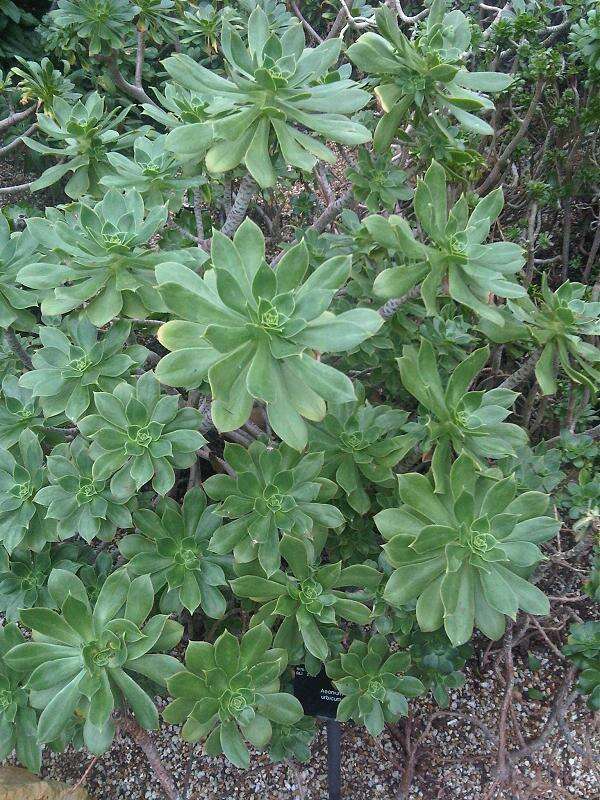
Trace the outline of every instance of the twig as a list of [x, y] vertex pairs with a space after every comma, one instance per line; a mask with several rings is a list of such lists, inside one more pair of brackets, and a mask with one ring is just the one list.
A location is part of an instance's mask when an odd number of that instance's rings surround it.
[[8, 144], [0, 148], [0, 156], [2, 156], [16, 148], [23, 143], [23, 137], [29, 136], [36, 131], [38, 126], [37, 122], [31, 125], [27, 130]]
[[204, 238], [204, 229], [203, 225], [201, 204], [202, 200], [202, 195], [200, 189], [198, 188], [193, 190], [193, 208], [197, 233], [197, 243], [198, 247], [202, 247], [201, 243]]
[[500, 155], [496, 163], [482, 184], [475, 190], [479, 194], [484, 194], [494, 186], [509, 160], [516, 147], [526, 134], [541, 98], [542, 93], [545, 83], [544, 79], [540, 78], [537, 82], [535, 88], [530, 104], [518, 130], [511, 140]]
[[24, 191], [29, 191], [32, 185], [33, 181], [27, 183], [16, 185], [4, 187], [0, 187], [0, 196], [19, 192]]
[[305, 29], [314, 40], [319, 44], [323, 42], [322, 38], [314, 29], [310, 24], [304, 17], [301, 12], [294, 0], [290, 0], [290, 4], [292, 9], [294, 13], [300, 21]]
[[152, 769], [164, 792], [169, 800], [183, 800], [176, 788], [173, 778], [164, 765], [161, 759], [157, 749], [148, 732], [141, 727], [134, 718], [125, 714], [119, 718], [119, 724], [124, 731], [129, 734], [136, 744], [140, 747], [147, 759], [149, 764]]
[[37, 105], [33, 105], [22, 111], [13, 113], [0, 121], [0, 132], [3, 131], [27, 118], [33, 114], [38, 106]]
[[137, 44], [135, 75], [135, 86], [139, 89], [143, 90], [142, 83], [142, 75], [144, 62], [145, 48], [145, 31], [138, 28], [136, 32]]
[[418, 285], [411, 289], [405, 294], [400, 297], [388, 300], [382, 307], [378, 309], [378, 313], [385, 319], [389, 319], [394, 316], [399, 307], [405, 303], [420, 296], [421, 287]]
[[499, 779], [503, 781], [507, 779], [509, 774], [507, 755], [507, 721], [509, 709], [513, 699], [513, 693], [515, 673], [512, 651], [513, 637], [513, 624], [510, 620], [507, 625], [503, 650], [506, 676], [506, 682], [503, 700], [501, 707], [498, 725], [499, 732], [498, 738], [497, 773]]
[[100, 756], [95, 756], [91, 761], [75, 785], [71, 787], [67, 790], [67, 794], [74, 793], [84, 784], [90, 772], [98, 760]]

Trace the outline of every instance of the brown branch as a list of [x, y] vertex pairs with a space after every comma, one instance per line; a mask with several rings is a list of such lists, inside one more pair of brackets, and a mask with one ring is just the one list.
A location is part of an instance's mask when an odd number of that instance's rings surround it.
[[300, 21], [302, 25], [309, 35], [319, 44], [323, 42], [322, 38], [314, 29], [310, 24], [304, 17], [301, 12], [294, 0], [290, 0], [290, 5], [293, 11], [293, 12]]
[[16, 185], [4, 187], [0, 187], [0, 196], [19, 192], [24, 191], [29, 191], [33, 183], [33, 181], [23, 184]]
[[11, 328], [7, 328], [4, 332], [5, 341], [8, 346], [19, 359], [27, 370], [32, 370], [33, 366], [32, 362], [25, 348], [20, 341], [15, 333]]
[[161, 759], [157, 749], [148, 732], [141, 727], [134, 718], [128, 715], [122, 715], [119, 720], [119, 725], [133, 740], [140, 748], [146, 757], [150, 766], [161, 786], [168, 800], [181, 800], [181, 796], [177, 790], [173, 777], [165, 767]]
[[221, 229], [221, 233], [230, 237], [235, 233], [244, 220], [250, 203], [258, 189], [258, 185], [251, 175], [247, 174], [241, 180], [235, 200], [231, 208]]
[[135, 86], [139, 89], [143, 90], [142, 81], [142, 77], [145, 52], [145, 31], [138, 29], [136, 33], [137, 43], [135, 75]]
[[534, 372], [535, 366], [541, 354], [540, 349], [535, 349], [530, 354], [519, 369], [518, 369], [501, 383], [498, 388], [509, 389], [513, 389], [518, 386], [530, 377], [530, 375]]
[[500, 155], [496, 163], [482, 184], [475, 190], [479, 195], [488, 192], [496, 183], [517, 146], [524, 137], [528, 130], [540, 101], [545, 82], [543, 78], [539, 78], [537, 82], [530, 104], [526, 113], [517, 132]]
[[37, 123], [33, 123], [24, 133], [17, 137], [7, 145], [0, 147], [0, 156], [4, 155], [16, 148], [23, 143], [23, 137], [29, 136], [34, 133], [38, 126]]
[[14, 125], [26, 119], [34, 113], [38, 105], [33, 105], [22, 111], [13, 113], [0, 121], [0, 132], [5, 130]]
[[405, 294], [400, 297], [388, 300], [382, 307], [378, 309], [378, 313], [385, 319], [390, 319], [403, 304], [420, 296], [421, 289], [420, 284], [411, 289]]

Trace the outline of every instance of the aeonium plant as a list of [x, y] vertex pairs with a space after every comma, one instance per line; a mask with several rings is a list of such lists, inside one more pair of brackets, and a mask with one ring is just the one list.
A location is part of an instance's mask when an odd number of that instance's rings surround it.
[[236, 478], [226, 475], [213, 475], [204, 482], [204, 488], [211, 499], [221, 501], [215, 510], [216, 514], [231, 521], [221, 525], [214, 531], [210, 544], [210, 549], [222, 554], [233, 552], [236, 563], [248, 563], [257, 560], [268, 577], [282, 566], [279, 546], [281, 535], [288, 531], [303, 540], [307, 549], [312, 547], [313, 531], [315, 527], [320, 531], [340, 526], [344, 521], [343, 514], [333, 505], [322, 501], [332, 498], [338, 487], [322, 477], [323, 453], [316, 452], [302, 456], [286, 445], [271, 449], [257, 440], [247, 448], [227, 443], [223, 456], [236, 472]]
[[9, 554], [18, 546], [24, 546], [38, 552], [44, 547], [45, 543], [56, 539], [56, 526], [53, 520], [47, 520], [42, 505], [36, 502], [35, 495], [45, 482], [45, 471], [44, 456], [39, 440], [33, 431], [26, 429], [20, 434], [17, 444], [13, 449], [15, 454], [9, 450], [0, 449], [0, 541]]
[[377, 76], [378, 82], [375, 93], [385, 113], [378, 124], [374, 139], [376, 149], [383, 152], [389, 147], [398, 128], [410, 120], [417, 124], [425, 123], [435, 131], [442, 131], [449, 147], [457, 137], [443, 118], [451, 116], [465, 132], [481, 135], [492, 135], [493, 127], [478, 115], [495, 107], [486, 94], [502, 91], [510, 85], [513, 77], [496, 72], [469, 72], [464, 65], [464, 55], [469, 49], [471, 38], [469, 22], [462, 11], [455, 9], [446, 14], [446, 1], [436, 0], [432, 4], [424, 27], [411, 41], [400, 31], [396, 15], [385, 5], [377, 9], [375, 16], [378, 32], [367, 31], [348, 50], [348, 56], [357, 67], [367, 74]]
[[282, 440], [299, 451], [306, 446], [308, 435], [305, 419], [320, 421], [326, 414], [326, 403], [356, 399], [351, 379], [321, 359], [320, 354], [349, 351], [377, 332], [384, 321], [376, 311], [358, 307], [337, 315], [328, 310], [335, 294], [350, 276], [351, 258], [340, 255], [327, 260], [306, 278], [309, 260], [307, 246], [301, 242], [287, 251], [274, 270], [265, 261], [265, 239], [259, 228], [247, 218], [231, 240], [215, 231], [212, 238], [211, 254], [212, 268], [202, 277], [177, 263], [159, 264], [155, 273], [164, 303], [175, 318], [159, 328], [158, 339], [171, 353], [163, 358], [155, 371], [160, 382], [192, 389], [209, 380], [213, 400], [210, 414], [217, 429], [222, 432], [237, 429], [249, 419], [255, 400], [265, 402], [270, 425]]
[[319, 140], [323, 138], [348, 145], [354, 145], [370, 141], [371, 135], [367, 128], [348, 117], [366, 105], [370, 96], [350, 78], [329, 72], [340, 56], [341, 40], [336, 38], [324, 42], [314, 49], [306, 49], [302, 24], [291, 25], [280, 37], [269, 30], [267, 14], [258, 5], [248, 19], [248, 47], [228, 22], [223, 23], [220, 42], [228, 77], [223, 77], [195, 62], [186, 54], [176, 54], [164, 60], [164, 66], [175, 83], [200, 94], [210, 100], [209, 121], [178, 127], [167, 135], [166, 146], [183, 159], [204, 157], [209, 172], [222, 173], [231, 170], [243, 162], [250, 174], [262, 188], [276, 184], [276, 173], [270, 152], [275, 147], [286, 163], [301, 170], [311, 172], [318, 160], [335, 162], [335, 154]]
[[337, 719], [343, 722], [353, 719], [363, 724], [372, 736], [380, 736], [386, 723], [396, 723], [400, 717], [408, 714], [408, 698], [418, 696], [425, 692], [425, 687], [419, 679], [409, 675], [397, 674], [405, 673], [410, 664], [410, 655], [405, 651], [391, 652], [386, 638], [381, 635], [374, 635], [366, 642], [354, 639], [348, 650], [326, 664], [326, 673], [343, 696], [337, 711]]
[[37, 713], [29, 704], [27, 685], [27, 675], [23, 670], [10, 668], [5, 660], [6, 653], [14, 647], [24, 642], [24, 637], [15, 623], [8, 623], [0, 627], [0, 759], [5, 760], [14, 750], [20, 764], [30, 771], [39, 772], [41, 765], [41, 747], [37, 740]]
[[134, 501], [122, 496], [116, 496], [111, 489], [107, 477], [103, 480], [93, 477], [93, 464], [88, 445], [82, 437], [78, 436], [70, 444], [62, 443], [53, 448], [46, 461], [49, 484], [41, 488], [34, 497], [35, 502], [46, 507], [46, 519], [56, 520], [56, 530], [59, 537], [64, 540], [79, 534], [88, 544], [95, 538], [105, 542], [113, 539], [117, 530], [131, 528], [133, 524], [131, 511]]
[[384, 597], [390, 604], [398, 606], [415, 600], [417, 620], [422, 631], [435, 631], [443, 626], [452, 644], [457, 646], [469, 641], [475, 626], [490, 639], [499, 639], [504, 633], [506, 615], [514, 620], [519, 609], [537, 615], [549, 613], [549, 601], [542, 591], [527, 579], [534, 566], [544, 558], [539, 546], [556, 535], [561, 523], [548, 514], [549, 497], [539, 492], [518, 494], [514, 477], [499, 479], [483, 476], [468, 455], [462, 453], [451, 466], [446, 490], [435, 492], [429, 477], [416, 473], [402, 474], [398, 479], [400, 507], [384, 509], [375, 516], [375, 523], [386, 541], [384, 552], [395, 569], [385, 586]]
[[20, 380], [20, 385], [31, 390], [34, 397], [39, 397], [44, 416], [51, 417], [63, 413], [75, 423], [89, 408], [94, 390], [112, 391], [120, 380], [128, 380], [137, 368], [142, 366], [148, 355], [148, 349], [135, 343], [125, 346], [131, 330], [131, 324], [123, 320], [115, 322], [103, 335], [85, 318], [70, 318], [66, 321], [64, 333], [59, 327], [39, 326], [39, 339], [42, 346], [36, 350], [32, 358], [33, 369], [24, 374]]
[[412, 430], [404, 436], [408, 445], [419, 440], [424, 451], [432, 452], [432, 471], [437, 491], [447, 485], [452, 452], [468, 454], [476, 461], [479, 469], [486, 470], [488, 459], [496, 459], [515, 454], [527, 445], [527, 435], [524, 429], [512, 423], [505, 422], [518, 395], [511, 390], [498, 388], [487, 391], [471, 391], [470, 386], [489, 358], [489, 347], [476, 349], [455, 368], [447, 382], [441, 380], [435, 351], [430, 342], [422, 338], [419, 350], [413, 345], [404, 346], [402, 358], [397, 359], [404, 387], [417, 399], [424, 412], [423, 422], [411, 425]]
[[93, 440], [89, 453], [93, 460], [92, 477], [96, 482], [110, 479], [110, 490], [118, 499], [129, 499], [147, 482], [152, 481], [152, 486], [159, 495], [167, 494], [175, 482], [174, 468], [180, 469], [189, 467], [196, 461], [196, 452], [207, 442], [199, 431], [203, 418], [202, 412], [188, 406], [180, 408], [179, 394], [162, 395], [160, 385], [151, 372], [146, 372], [138, 380], [135, 387], [125, 383], [118, 384], [112, 393], [106, 392], [94, 392], [94, 404], [97, 412], [79, 420], [78, 427], [84, 437]]
[[484, 243], [503, 208], [504, 198], [502, 189], [498, 188], [479, 200], [471, 213], [466, 196], [462, 195], [449, 210], [447, 203], [447, 181], [444, 168], [433, 160], [422, 180], [418, 180], [414, 198], [414, 211], [419, 224], [430, 240], [430, 244], [424, 244], [416, 238], [408, 222], [401, 216], [393, 215], [386, 219], [377, 215], [367, 217], [364, 224], [375, 241], [393, 253], [397, 253], [401, 264], [383, 270], [376, 278], [373, 289], [376, 294], [385, 299], [400, 297], [420, 283], [420, 293], [429, 315], [439, 316], [438, 295], [447, 293], [456, 302], [497, 325], [504, 326], [504, 315], [491, 302], [490, 297], [521, 298], [526, 296], [526, 289], [515, 280], [525, 263], [524, 252], [518, 244], [505, 241]]
[[330, 404], [329, 412], [323, 422], [309, 424], [309, 439], [311, 447], [324, 452], [324, 475], [334, 480], [342, 489], [351, 508], [363, 515], [371, 507], [371, 499], [366, 488], [370, 483], [387, 487], [393, 486], [393, 474], [392, 469], [406, 452], [405, 437], [398, 435], [401, 427], [406, 421], [408, 416], [405, 412], [382, 405], [373, 406], [367, 402], [359, 403]]
[[200, 487], [195, 487], [186, 493], [181, 507], [171, 498], [162, 498], [156, 506], [156, 512], [144, 507], [134, 513], [135, 533], [127, 535], [119, 541], [119, 550], [127, 561], [126, 568], [131, 576], [150, 574], [162, 613], [180, 612], [185, 607], [192, 615], [199, 607], [208, 616], [216, 619], [225, 616], [226, 602], [222, 587], [227, 585], [224, 568], [229, 566], [231, 558], [211, 552], [208, 547], [222, 520], [215, 512], [215, 506], [207, 506], [205, 494]]
[[[155, 206], [147, 210], [139, 192], [131, 190], [122, 193], [109, 189], [100, 202], [82, 201], [71, 209], [61, 212], [56, 209], [48, 209], [47, 216], [28, 218], [27, 227], [38, 246], [38, 253], [47, 255], [43, 269], [37, 264], [27, 264], [19, 270], [17, 278], [23, 285], [43, 291], [42, 313], [49, 316], [64, 315], [84, 306], [86, 319], [99, 328], [121, 315], [146, 318], [148, 311], [165, 311], [155, 287], [153, 268], [165, 255], [148, 246], [148, 240], [163, 227], [167, 218], [167, 206]], [[194, 265], [201, 264], [207, 256], [199, 247], [171, 251], [171, 256], [183, 264]]]
[[343, 588], [351, 586], [377, 586], [381, 574], [373, 567], [361, 564], [342, 568], [342, 563], [320, 564], [320, 552], [313, 548], [309, 556], [304, 542], [287, 532], [281, 539], [280, 551], [287, 564], [287, 571], [279, 570], [267, 579], [257, 565], [241, 565], [237, 568], [240, 576], [230, 582], [235, 596], [248, 598], [261, 605], [253, 618], [253, 625], [265, 621], [272, 623], [283, 617], [275, 636], [275, 644], [288, 652], [291, 663], [304, 663], [311, 674], [317, 674], [322, 665], [337, 648], [341, 638], [340, 621], [345, 620], [364, 625], [370, 620], [371, 611], [365, 604], [355, 600]]
[[164, 687], [167, 679], [181, 669], [179, 661], [166, 653], [179, 642], [183, 626], [164, 615], [150, 616], [154, 602], [154, 593], [149, 576], [142, 576], [131, 581], [123, 570], [112, 573], [105, 582], [92, 608], [83, 583], [73, 573], [54, 569], [47, 586], [60, 612], [41, 607], [21, 612], [21, 624], [32, 632], [32, 639], [11, 648], [5, 656], [5, 662], [10, 668], [27, 673], [32, 707], [41, 709], [37, 731], [37, 742], [48, 743], [57, 738], [77, 710], [85, 717], [83, 736], [86, 747], [94, 754], [103, 753], [110, 747], [115, 731], [112, 713], [115, 708], [130, 708], [142, 728], [153, 729], [158, 728], [158, 712], [152, 698], [143, 685], [147, 680], [155, 687]]
[[206, 755], [215, 756], [223, 753], [227, 759], [240, 768], [249, 767], [249, 754], [246, 742], [259, 749], [264, 749], [272, 737], [273, 723], [291, 726], [303, 717], [302, 705], [295, 697], [280, 690], [280, 677], [287, 665], [286, 649], [272, 646], [272, 633], [266, 625], [260, 624], [249, 629], [239, 640], [228, 631], [224, 631], [213, 644], [206, 642], [189, 642], [185, 657], [185, 670], [173, 675], [167, 682], [169, 694], [175, 699], [162, 713], [167, 722], [183, 724], [182, 736], [190, 742], [206, 737], [204, 748]]

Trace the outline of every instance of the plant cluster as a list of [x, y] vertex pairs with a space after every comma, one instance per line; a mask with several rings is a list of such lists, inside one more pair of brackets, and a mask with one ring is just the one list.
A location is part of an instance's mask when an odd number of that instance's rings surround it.
[[[166, 0], [59, 0], [37, 31], [47, 54], [38, 58], [2, 41], [0, 58], [11, 57], [10, 72], [0, 74], [0, 154], [27, 153], [40, 176], [26, 185], [0, 188], [0, 195], [29, 191], [32, 201], [0, 212], [0, 612], [0, 752], [39, 772], [42, 748], [84, 747], [95, 756], [108, 751], [117, 730], [156, 730], [161, 717], [207, 753], [247, 769], [253, 747], [274, 760], [308, 759], [316, 728], [290, 690], [294, 668], [328, 676], [342, 695], [337, 719], [363, 725], [373, 737], [400, 723], [415, 698], [431, 694], [442, 709], [465, 680], [461, 670], [484, 640], [499, 641], [521, 614], [544, 618], [553, 612], [540, 575], [570, 553], [589, 553], [600, 524], [597, 387], [600, 376], [597, 196], [600, 168], [596, 160], [600, 43], [597, 9], [577, 20], [543, 4], [514, 3], [514, 12], [481, 5], [481, 18], [437, 0], [407, 15], [398, 3], [286, 4], [272, 0], [203, 4]], [[580, 672], [578, 687], [596, 711], [600, 703], [598, 620], [574, 625], [564, 651]], [[15, 3], [0, 0], [0, 24], [22, 21]], [[584, 590], [598, 598], [598, 563]], [[572, 226], [582, 230], [577, 253]]]

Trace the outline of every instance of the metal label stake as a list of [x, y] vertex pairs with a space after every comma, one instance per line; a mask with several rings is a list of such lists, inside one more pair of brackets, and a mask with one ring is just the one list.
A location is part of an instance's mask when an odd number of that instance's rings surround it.
[[299, 700], [306, 714], [326, 721], [327, 741], [328, 800], [341, 800], [341, 725], [335, 719], [338, 705], [342, 697], [324, 671], [315, 676], [308, 675], [304, 667], [298, 666], [295, 670], [293, 685], [294, 694]]

